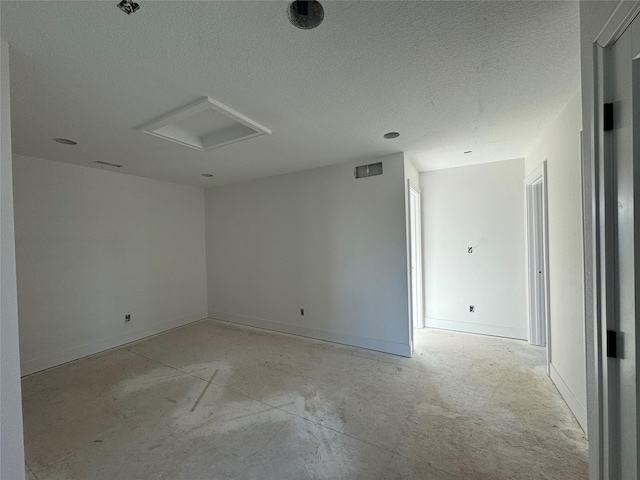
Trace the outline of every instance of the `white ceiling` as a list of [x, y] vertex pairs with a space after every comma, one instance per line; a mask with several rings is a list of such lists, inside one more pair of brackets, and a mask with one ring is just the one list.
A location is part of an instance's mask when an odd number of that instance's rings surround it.
[[[1, 1], [1, 35], [10, 42], [13, 148], [16, 153], [106, 169], [93, 163], [98, 160], [124, 165], [119, 172], [204, 187], [302, 170], [402, 151], [409, 152], [420, 171], [522, 157], [579, 88], [579, 19], [577, 2], [547, 1], [476, 2], [324, 1], [325, 21], [318, 29], [305, 31], [294, 28], [286, 18], [287, 1], [210, 1], [178, 2], [138, 0], [142, 9], [128, 17], [111, 1]], [[274, 133], [202, 153], [143, 133], [135, 128], [203, 96], [209, 96], [270, 130]], [[79, 143], [74, 148], [52, 142], [53, 137], [71, 138]], [[402, 133], [397, 140], [385, 140], [381, 136], [390, 130]], [[214, 178], [202, 178], [200, 173], [213, 173]]]

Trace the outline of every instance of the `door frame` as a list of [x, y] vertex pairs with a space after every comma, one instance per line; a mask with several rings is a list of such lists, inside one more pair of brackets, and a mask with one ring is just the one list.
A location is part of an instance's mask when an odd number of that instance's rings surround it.
[[[616, 331], [617, 319], [616, 304], [619, 294], [616, 282], [616, 261], [617, 235], [615, 219], [617, 207], [615, 171], [613, 165], [613, 144], [611, 131], [604, 131], [604, 103], [611, 103], [610, 79], [611, 65], [607, 50], [619, 40], [640, 12], [640, 1], [632, 2], [620, 1], [593, 42], [592, 51], [593, 85], [588, 114], [590, 118], [590, 155], [584, 159], [583, 184], [589, 186], [582, 191], [585, 196], [584, 206], [591, 210], [591, 221], [584, 224], [584, 235], [590, 237], [592, 249], [589, 253], [591, 263], [589, 272], [585, 272], [585, 298], [585, 311], [591, 310], [592, 315], [585, 318], [588, 389], [587, 393], [589, 450], [589, 466], [591, 478], [611, 480], [620, 478], [620, 465], [612, 455], [619, 450], [617, 436], [619, 432], [612, 407], [619, 398], [619, 392], [611, 383], [611, 378], [615, 378], [615, 359], [607, 358], [607, 330]], [[640, 242], [635, 240], [634, 253], [640, 253]], [[637, 62], [638, 55], [628, 60]], [[638, 95], [633, 95], [635, 103]]]
[[[411, 312], [411, 328], [424, 328], [423, 301], [422, 246], [422, 229], [421, 206], [421, 191], [408, 180], [408, 198], [407, 200], [409, 208], [409, 255]], [[414, 286], [414, 275], [411, 270], [413, 266], [414, 259], [417, 271], [415, 275], [416, 281]], [[414, 310], [414, 300], [417, 300], [417, 316]], [[415, 210], [412, 206], [412, 197], [415, 197]]]
[[[526, 248], [527, 262], [526, 266], [527, 276], [526, 280], [527, 290], [527, 311], [529, 343], [542, 346], [543, 339], [546, 350], [546, 361], [547, 373], [549, 373], [551, 361], [551, 343], [549, 287], [549, 257], [548, 250], [549, 240], [548, 236], [547, 161], [545, 160], [530, 174], [526, 178], [524, 182], [525, 188]], [[541, 206], [541, 224], [537, 227], [542, 229], [542, 257], [541, 261], [543, 268], [544, 305], [542, 309], [542, 317], [537, 314], [539, 310], [536, 300], [537, 296], [535, 292], [538, 271], [537, 252], [540, 251], [536, 234], [537, 230], [534, 224], [537, 217], [534, 211], [535, 206], [534, 189], [538, 185], [542, 185]], [[544, 329], [544, 336], [540, 333]]]

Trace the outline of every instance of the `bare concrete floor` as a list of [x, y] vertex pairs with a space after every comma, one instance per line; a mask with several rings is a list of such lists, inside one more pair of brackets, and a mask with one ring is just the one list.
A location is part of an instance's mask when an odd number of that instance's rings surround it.
[[544, 350], [519, 341], [431, 330], [416, 331], [416, 354], [410, 359], [213, 321], [204, 321], [23, 379], [26, 460], [29, 479], [369, 479], [562, 479], [587, 479], [587, 444], [585, 436], [544, 371]]

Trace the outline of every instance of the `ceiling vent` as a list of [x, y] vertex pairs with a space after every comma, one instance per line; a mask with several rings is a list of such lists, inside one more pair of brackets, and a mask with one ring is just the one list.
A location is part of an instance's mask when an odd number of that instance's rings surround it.
[[384, 174], [383, 173], [382, 163], [381, 162], [373, 164], [359, 166], [355, 168], [355, 179], [380, 175]]
[[138, 128], [138, 130], [200, 151], [209, 150], [245, 140], [265, 134], [271, 134], [270, 130], [214, 100], [208, 97], [202, 98], [186, 106], [158, 118]]

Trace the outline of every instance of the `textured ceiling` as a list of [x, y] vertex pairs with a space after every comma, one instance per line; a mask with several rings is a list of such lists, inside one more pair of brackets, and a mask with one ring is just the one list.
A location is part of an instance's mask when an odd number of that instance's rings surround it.
[[[577, 2], [547, 1], [477, 2], [325, 1], [325, 23], [309, 32], [294, 28], [286, 18], [287, 2], [257, 1], [178, 2], [138, 0], [142, 9], [129, 17], [120, 11], [114, 1], [35, 1], [1, 2], [1, 35], [10, 42], [13, 146], [16, 153], [107, 169], [93, 164], [97, 160], [124, 165], [119, 172], [207, 187], [403, 151], [408, 152], [420, 170], [425, 170], [523, 157], [541, 133], [579, 89], [579, 23]], [[274, 133], [203, 153], [136, 131], [139, 126], [203, 96], [209, 96], [270, 129]], [[54, 136], [77, 140], [75, 148], [52, 142]], [[387, 131], [400, 131], [400, 139], [386, 140], [381, 137]], [[202, 178], [200, 173], [213, 173], [213, 179]]]

